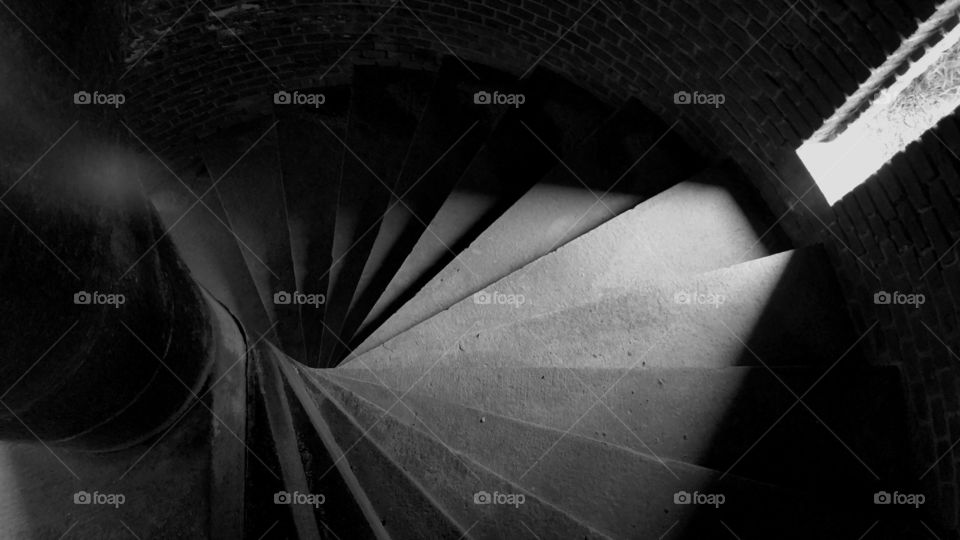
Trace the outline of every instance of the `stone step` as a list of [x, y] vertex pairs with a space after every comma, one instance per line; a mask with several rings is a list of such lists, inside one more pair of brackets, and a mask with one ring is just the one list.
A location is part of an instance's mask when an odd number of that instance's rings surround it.
[[439, 72], [436, 86], [418, 127], [405, 165], [394, 192], [400, 199], [393, 197], [382, 222], [375, 242], [360, 278], [341, 335], [345, 337], [352, 335], [367, 315], [446, 199], [456, 183], [475, 157], [509, 106], [475, 104], [475, 95], [491, 85], [515, 93], [517, 85], [509, 75], [480, 66], [464, 66], [457, 60], [448, 57]]
[[442, 538], [457, 539], [465, 537], [467, 526], [457, 523], [451, 515], [444, 511], [438, 501], [423, 489], [403, 466], [383, 451], [343, 409], [342, 405], [330, 399], [314, 385], [303, 380], [301, 374], [289, 363], [285, 363], [283, 369], [289, 383], [295, 390], [297, 398], [309, 415], [314, 426], [321, 426], [326, 433], [324, 444], [336, 458], [336, 464], [342, 470], [348, 470], [354, 486], [370, 504], [376, 513], [376, 524], [390, 539]]
[[[489, 358], [491, 343], [496, 342], [496, 355], [522, 358], [525, 365], [578, 364], [582, 366], [629, 367], [640, 361], [651, 367], [725, 367], [739, 365], [805, 366], [829, 364], [842, 356], [859, 341], [847, 316], [842, 294], [822, 249], [813, 247], [774, 255], [696, 276], [679, 276], [644, 285], [637, 290], [502, 327], [491, 332], [468, 336], [462, 343], [464, 358]], [[854, 361], [861, 358], [857, 349], [851, 352]]]
[[258, 357], [262, 348], [253, 348], [248, 355], [243, 377], [246, 382], [245, 456], [244, 503], [243, 530], [256, 537], [275, 532], [279, 537], [298, 538], [294, 516], [289, 509], [274, 503], [273, 494], [286, 490], [279, 449], [272, 431], [270, 415], [256, 366], [260, 361]]
[[544, 145], [531, 134], [531, 129], [559, 156], [566, 158], [605, 121], [612, 111], [609, 107], [600, 103], [587, 92], [544, 70], [536, 70], [521, 88], [527, 102], [509, 110], [434, 217], [362, 324], [354, 339], [365, 348], [381, 343], [412, 325], [407, 316], [394, 313], [518, 199], [527, 190], [558, 164], [557, 160]]
[[257, 352], [254, 356], [253, 367], [263, 405], [270, 437], [273, 442], [282, 483], [282, 490], [271, 492], [258, 491], [249, 495], [253, 497], [263, 497], [258, 506], [267, 506], [271, 502], [281, 507], [280, 512], [289, 512], [294, 530], [298, 538], [320, 538], [320, 528], [318, 518], [319, 508], [303, 504], [289, 504], [281, 499], [279, 504], [277, 497], [284, 497], [284, 493], [299, 494], [311, 494], [310, 489], [307, 483], [289, 406], [285, 398], [283, 382], [276, 364], [282, 353], [274, 349], [269, 343], [262, 342], [257, 347]]
[[[457, 326], [455, 331], [430, 321], [355, 359], [370, 367], [450, 365], [465, 367], [546, 367], [550, 366], [624, 368], [640, 366], [669, 368], [688, 367], [718, 368], [742, 365], [804, 366], [829, 364], [837, 359], [858, 341], [844, 310], [843, 299], [821, 248], [808, 248], [783, 253], [698, 275], [664, 277], [586, 304], [520, 320], [512, 313], [504, 318], [506, 322], [497, 326], [495, 316], [484, 319], [488, 326]], [[523, 311], [526, 304], [518, 297], [513, 305], [477, 304], [492, 312]], [[536, 293], [531, 293], [531, 303], [537, 301]]]
[[345, 86], [312, 90], [303, 90], [303, 94], [324, 95], [324, 104], [317, 107], [307, 105], [279, 104], [273, 108], [277, 120], [278, 140], [285, 198], [287, 204], [291, 254], [296, 280], [296, 291], [284, 291], [291, 294], [298, 291], [308, 303], [297, 303], [303, 327], [304, 356], [295, 358], [306, 365], [318, 366], [320, 357], [320, 345], [332, 257], [332, 244], [335, 231], [341, 168], [345, 150], [340, 141], [345, 138], [350, 104], [350, 88]]
[[[402, 320], [418, 323], [434, 315], [462, 298], [530, 263], [696, 172], [699, 158], [657, 118], [634, 102], [630, 102], [610, 118], [561, 163], [531, 188], [439, 273], [387, 322]], [[526, 125], [529, 136], [548, 147], [543, 134]]]
[[[336, 404], [305, 383], [293, 362], [281, 360], [278, 364], [291, 393], [309, 420], [309, 427], [322, 441], [323, 446], [333, 460], [332, 465], [318, 476], [313, 475], [313, 485], [326, 479], [329, 475], [338, 473], [345, 483], [377, 539], [386, 540], [393, 538], [416, 538], [418, 533], [423, 538], [461, 538], [464, 531], [448, 516], [439, 511], [433, 501], [410, 478], [407, 474], [364, 437], [342, 413]], [[362, 468], [355, 463], [364, 463]]]
[[[366, 383], [332, 379], [315, 370], [307, 375], [328, 389], [343, 404], [355, 410], [375, 405], [410, 430], [423, 430], [455, 452], [463, 454], [526, 491], [612, 538], [659, 538], [678, 525], [687, 538], [719, 537], [721, 522], [744, 537], [771, 538], [819, 538], [829, 530], [832, 534], [860, 532], [854, 518], [864, 505], [851, 503], [840, 512], [810, 496], [696, 466], [592, 440], [560, 430], [515, 420], [410, 393], [397, 405], [399, 396], [381, 386]], [[720, 506], [696, 506], [676, 503], [683, 493], [723, 495]], [[371, 415], [371, 423], [384, 413]]]
[[[732, 179], [718, 168], [699, 175], [693, 180], [681, 183], [607, 222], [555, 251], [547, 254], [480, 291], [470, 291], [478, 282], [460, 271], [458, 278], [435, 283], [434, 289], [448, 283], [461, 294], [473, 292], [451, 306], [378, 347], [364, 353], [361, 347], [351, 354], [352, 358], [363, 357], [376, 363], [391, 351], [401, 351], [413, 343], [422, 351], [443, 353], [456, 338], [470, 332], [502, 327], [632, 292], [643, 291], [661, 277], [690, 275], [744, 262], [767, 255], [770, 250], [760, 239], [763, 232], [743, 209], [743, 203], [752, 204], [744, 190], [736, 188]], [[497, 305], [502, 301], [514, 301], [516, 305]], [[488, 241], [483, 252], [495, 249]], [[479, 255], [473, 255], [470, 260], [479, 260]], [[442, 293], [445, 300], [452, 296]], [[420, 294], [427, 295], [427, 287]]]
[[[447, 513], [455, 518], [475, 538], [507, 538], [523, 535], [525, 527], [539, 538], [607, 538], [526, 490], [478, 464], [460, 452], [451, 451], [443, 441], [432, 436], [428, 430], [419, 429], [390, 414], [383, 408], [323, 379], [307, 378], [308, 383], [338, 405], [345, 416], [350, 419], [364, 438], [369, 438], [385, 455], [389, 456], [429, 493]], [[507, 506], [499, 504], [478, 504], [477, 496], [484, 492], [522, 494], [525, 499], [522, 504]]]
[[277, 339], [256, 286], [248, 270], [242, 250], [231, 231], [227, 216], [215, 191], [211, 188], [212, 182], [206, 171], [189, 174], [185, 171], [178, 173], [179, 179], [166, 170], [153, 170], [151, 174], [156, 178], [151, 200], [181, 257], [187, 265], [193, 278], [222, 303], [240, 320], [250, 341], [255, 342], [263, 336]]
[[[832, 370], [805, 368], [726, 368], [722, 369], [488, 368], [435, 367], [428, 371], [419, 368], [339, 369], [324, 372], [327, 377], [346, 378], [390, 387], [398, 396], [408, 392], [563, 431], [623, 447], [771, 483], [812, 491], [826, 490], [838, 499], [851, 489], [874, 485], [873, 473], [888, 481], [904, 477], [909, 456], [906, 411], [898, 370], [892, 368], [850, 369], [849, 358]], [[801, 396], [814, 413], [795, 402]]]
[[242, 253], [271, 323], [275, 323], [280, 345], [296, 357], [303, 357], [303, 344], [299, 314], [295, 306], [274, 303], [274, 294], [295, 289], [296, 281], [291, 257], [289, 233], [277, 143], [277, 135], [274, 118], [267, 118], [239, 125], [211, 136], [201, 143], [201, 154], [213, 181], [215, 191], [220, 197], [228, 222]]
[[358, 281], [375, 241], [381, 218], [389, 205], [395, 185], [404, 165], [412, 139], [433, 87], [435, 75], [428, 72], [371, 66], [355, 66], [352, 90], [352, 101], [345, 145], [332, 256], [333, 264], [328, 287], [321, 344], [321, 355], [325, 364], [342, 339], [339, 333]]
[[[252, 498], [258, 498], [257, 507], [277, 506], [275, 494], [289, 493], [294, 504], [282, 503], [278, 505], [293, 517], [302, 538], [321, 537], [319, 531], [331, 531], [338, 538], [367, 538], [386, 537], [384, 531], [370, 527], [377, 519], [368, 522], [367, 516], [377, 518], [371, 507], [366, 513], [339, 472], [333, 459], [290, 386], [280, 371], [280, 366], [291, 361], [270, 343], [258, 347], [258, 367], [257, 376], [260, 381], [261, 398], [266, 406], [266, 413], [272, 440], [281, 460], [282, 488], [273, 490], [259, 490], [250, 494]], [[322, 504], [301, 504], [308, 500], [305, 496], [322, 496]]]

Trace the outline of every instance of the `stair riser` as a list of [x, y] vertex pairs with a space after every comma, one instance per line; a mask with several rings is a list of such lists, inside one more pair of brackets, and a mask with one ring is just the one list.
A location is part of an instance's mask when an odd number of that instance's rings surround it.
[[347, 151], [343, 162], [333, 256], [334, 270], [328, 291], [321, 351], [325, 363], [330, 361], [331, 354], [349, 336], [341, 336], [340, 332], [363, 269], [376, 240], [381, 218], [389, 206], [397, 180], [403, 169], [411, 141], [426, 105], [436, 75], [416, 71], [367, 67], [357, 68], [354, 74], [353, 99], [345, 144]]
[[360, 279], [342, 332], [342, 336], [352, 336], [373, 307], [451, 191], [486, 141], [495, 125], [507, 110], [507, 106], [475, 104], [475, 93], [493, 86], [510, 94], [518, 91], [516, 84], [500, 73], [474, 66], [479, 81], [456, 60], [449, 60], [442, 68], [429, 103], [418, 126], [401, 176], [394, 191], [401, 199], [392, 199]]
[[[327, 295], [334, 237], [342, 160], [346, 151], [340, 141], [345, 138], [350, 102], [350, 89], [346, 87], [324, 88], [325, 104], [319, 109], [286, 105], [274, 107], [278, 122], [278, 138], [286, 203], [288, 211], [288, 226], [297, 290], [304, 294]], [[319, 365], [320, 341], [326, 302], [317, 307], [300, 307], [299, 311], [303, 326], [304, 357], [296, 360], [312, 366]]]

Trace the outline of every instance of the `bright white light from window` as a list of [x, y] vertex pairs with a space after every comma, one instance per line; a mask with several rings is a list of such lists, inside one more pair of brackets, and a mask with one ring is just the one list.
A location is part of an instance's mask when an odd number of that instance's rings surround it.
[[934, 126], [937, 122], [960, 106], [960, 25], [933, 47], [889, 88], [881, 93], [868, 109], [831, 141], [809, 140], [796, 151], [831, 206], [874, 174], [897, 153]]

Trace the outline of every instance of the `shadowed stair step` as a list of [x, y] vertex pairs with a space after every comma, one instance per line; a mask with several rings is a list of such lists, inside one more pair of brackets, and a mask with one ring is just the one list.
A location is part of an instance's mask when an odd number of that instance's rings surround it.
[[275, 336], [255, 283], [249, 273], [240, 247], [230, 229], [226, 214], [206, 172], [194, 175], [182, 175], [189, 184], [183, 184], [171, 175], [153, 171], [163, 179], [151, 195], [151, 200], [192, 276], [239, 318], [250, 341], [255, 342], [265, 334]]
[[[407, 303], [401, 310], [419, 322], [461, 299], [463, 295], [474, 292], [594, 228], [693, 173], [698, 160], [691, 150], [661, 122], [632, 101], [612, 116], [565, 160], [530, 189], [422, 289], [416, 298]], [[553, 153], [542, 136], [527, 124], [522, 124], [531, 136]]]
[[297, 369], [289, 362], [279, 362], [288, 383], [310, 419], [312, 426], [324, 441], [324, 445], [334, 458], [334, 466], [338, 468], [367, 517], [379, 540], [423, 538], [461, 539], [467, 531], [440, 509], [438, 505], [401, 467], [385, 454], [346, 416], [338, 405], [305, 383]]
[[[408, 393], [391, 411], [391, 416], [414, 430], [427, 425], [431, 434], [455, 452], [461, 452], [492, 471], [603, 533], [616, 538], [659, 538], [678, 522], [689, 537], [716, 537], [722, 529], [721, 520], [743, 537], [780, 538], [808, 538], [818, 532], [854, 530], [814, 501], [803, 501], [795, 494], [769, 485], [751, 481], [688, 464], [639, 453], [567, 433]], [[316, 371], [307, 375], [331, 389], [340, 387], [339, 401], [349, 407], [360, 408], [363, 402], [349, 396], [355, 394], [389, 411], [398, 397], [381, 386], [339, 379], [335, 381]], [[676, 503], [683, 493], [723, 495], [723, 503], [718, 506], [699, 507]]]
[[[261, 497], [273, 499], [274, 504], [278, 503], [277, 494], [284, 498], [284, 493], [297, 494], [310, 494], [299, 450], [289, 407], [284, 394], [283, 383], [276, 365], [277, 352], [267, 343], [262, 343], [255, 357], [256, 376], [266, 412], [267, 420], [278, 458], [284, 490], [273, 493], [256, 493]], [[320, 531], [315, 514], [319, 509], [307, 504], [292, 504], [286, 501], [286, 506], [292, 517], [293, 524], [299, 538], [320, 538]]]
[[[468, 67], [449, 57], [440, 70], [436, 87], [418, 126], [406, 163], [394, 191], [399, 200], [394, 197], [384, 216], [376, 240], [359, 281], [342, 334], [345, 338], [351, 336], [367, 315], [441, 206], [460, 177], [480, 150], [495, 125], [507, 109], [507, 105], [475, 104], [475, 94], [492, 84], [505, 90], [512, 86], [508, 75], [478, 66]], [[476, 80], [471, 71], [481, 79]]]
[[356, 66], [354, 72], [350, 117], [345, 144], [346, 150], [342, 170], [333, 249], [333, 270], [330, 274], [321, 350], [325, 363], [343, 338], [339, 333], [358, 281], [376, 238], [381, 218], [389, 205], [397, 179], [403, 169], [412, 138], [428, 100], [435, 76], [429, 73], [393, 68]]
[[232, 229], [271, 322], [277, 324], [276, 332], [283, 347], [298, 357], [302, 357], [302, 335], [300, 331], [299, 311], [293, 305], [276, 305], [273, 297], [277, 292], [295, 290], [296, 283], [290, 251], [290, 240], [277, 145], [275, 125], [273, 118], [233, 127], [230, 131], [214, 135], [202, 144], [201, 151]]
[[[712, 270], [762, 257], [769, 253], [749, 216], [742, 210], [745, 194], [733, 186], [731, 178], [718, 169], [700, 174], [696, 179], [679, 184], [490, 285], [479, 295], [467, 296], [452, 306], [387, 342], [384, 346], [367, 352], [361, 347], [352, 354], [375, 358], [390, 350], [402, 349], [405, 343], [436, 344], [442, 348], [450, 346], [450, 339], [470, 331], [502, 326], [569, 307], [596, 301], [612, 295], [638, 289], [643, 284], [659, 276], [683, 275]], [[453, 272], [459, 277], [437, 282], [420, 292], [429, 300], [414, 299], [403, 308], [431, 310], [431, 292], [442, 286], [459, 284], [460, 294], [480, 285], [468, 272]], [[497, 249], [493, 242], [504, 243], [503, 237], [494, 236], [472, 255], [465, 257], [495, 271], [499, 258], [487, 264], [479, 254]], [[501, 299], [523, 301], [522, 305], [498, 305]], [[455, 262], [450, 268], [458, 270]]]
[[[903, 475], [902, 464], [909, 463], [905, 411], [898, 370], [891, 368], [849, 370], [839, 366], [818, 382], [824, 369], [788, 368], [770, 371], [765, 368], [689, 369], [520, 368], [478, 369], [436, 367], [427, 372], [417, 368], [391, 368], [374, 371], [338, 369], [324, 374], [332, 378], [353, 378], [390, 387], [399, 395], [409, 392], [556, 429], [623, 447], [723, 471], [730, 469], [739, 476], [823, 493], [840, 500], [850, 491], [874, 484], [873, 472], [888, 481]], [[814, 414], [795, 403], [801, 395]]]
[[[327, 294], [339, 192], [341, 165], [345, 150], [341, 142], [345, 136], [350, 104], [350, 89], [346, 87], [335, 87], [306, 93], [323, 94], [325, 101], [320, 107], [287, 104], [274, 106], [278, 132], [279, 148], [287, 208], [292, 260], [296, 279], [296, 291], [284, 291], [291, 295], [298, 291], [311, 301]], [[295, 359], [307, 365], [315, 366], [319, 364], [323, 317], [326, 306], [324, 302], [297, 305], [301, 317], [304, 345], [304, 356]]]
[[[386, 454], [390, 456], [430, 494], [452, 516], [476, 538], [503, 538], [520, 537], [531, 533], [540, 538], [606, 538], [532, 494], [486, 469], [459, 453], [449, 450], [442, 441], [431, 436], [428, 429], [423, 430], [399, 420], [385, 409], [337, 386], [326, 383], [321, 379], [308, 379], [308, 384], [317, 384], [317, 390], [338, 403], [345, 415]], [[514, 504], [505, 506], [496, 494], [514, 496]], [[497, 497], [498, 501], [484, 502], [484, 493]], [[402, 415], [404, 410], [401, 404], [395, 412]]]
[[256, 366], [258, 362], [259, 348], [254, 348], [248, 355], [248, 361], [244, 375], [247, 384], [246, 393], [247, 398], [246, 407], [247, 415], [246, 426], [246, 473], [244, 481], [244, 530], [254, 537], [268, 537], [272, 534], [287, 538], [297, 538], [298, 534], [293, 514], [285, 507], [275, 504], [273, 495], [286, 489], [281, 462], [280, 452], [273, 433], [270, 416]]
[[[282, 506], [298, 518], [302, 530], [309, 527], [321, 532], [323, 537], [344, 538], [376, 538], [377, 534], [368, 522], [362, 508], [355, 499], [320, 437], [313, 427], [303, 408], [279, 371], [279, 366], [288, 361], [286, 356], [270, 344], [259, 347], [262, 356], [259, 364], [265, 401], [270, 407], [270, 423], [276, 446], [284, 451], [284, 492], [289, 494], [289, 501]], [[263, 503], [277, 503], [273, 498], [276, 491], [256, 494], [264, 499]]]
[[364, 340], [364, 350], [377, 345], [408, 328], [420, 320], [404, 311], [394, 314], [397, 309], [410, 298], [546, 173], [556, 166], [556, 159], [544, 145], [531, 134], [532, 129], [559, 157], [566, 158], [601, 125], [611, 110], [584, 91], [548, 72], [537, 70], [521, 88], [527, 101], [518, 108], [508, 111], [484, 147], [474, 160], [403, 263], [362, 325], [357, 337]]

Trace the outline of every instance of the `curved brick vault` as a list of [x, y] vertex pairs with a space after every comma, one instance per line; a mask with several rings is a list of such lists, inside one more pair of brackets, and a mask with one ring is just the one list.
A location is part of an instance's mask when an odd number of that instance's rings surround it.
[[[793, 151], [871, 77], [881, 86], [923, 48], [920, 42], [905, 50], [900, 46], [937, 7], [936, 2], [893, 0], [815, 0], [765, 2], [619, 1], [409, 2], [209, 2], [215, 17], [198, 5], [187, 13], [188, 2], [138, 2], [129, 11], [124, 89], [134, 96], [131, 118], [142, 134], [174, 154], [198, 136], [236, 120], [278, 88], [310, 87], [347, 79], [353, 64], [373, 64], [433, 68], [446, 53], [521, 75], [537, 62], [574, 80], [616, 105], [633, 96], [667, 120], [695, 146], [732, 156], [749, 175], [792, 237], [801, 243], [823, 240], [830, 248], [860, 331], [880, 323], [865, 339], [877, 361], [905, 366], [918, 417], [917, 446], [927, 464], [943, 456], [960, 432], [952, 428], [960, 408], [954, 362], [960, 336], [955, 321], [960, 297], [956, 248], [958, 178], [956, 158], [960, 145], [954, 118], [944, 120], [939, 137], [926, 137], [829, 212]], [[922, 290], [933, 300], [912, 319], [894, 318], [871, 304], [874, 290]], [[675, 106], [672, 95], [681, 90], [724, 93], [728, 101], [720, 108]], [[936, 462], [944, 498], [954, 499], [955, 473], [951, 457]], [[946, 330], [933, 336], [928, 327]]]
[[[795, 245], [825, 243], [870, 362], [900, 366], [905, 377], [913, 421], [913, 445], [928, 492], [936, 494], [946, 528], [960, 526], [960, 455], [955, 443], [960, 437], [960, 313], [960, 118], [951, 115], [834, 207], [829, 209], [793, 151], [826, 123], [836, 126], [858, 108], [922, 52], [926, 41], [903, 42], [943, 4], [929, 0], [668, 1], [580, 0], [344, 2], [252, 0], [248, 2], [136, 0], [118, 8], [121, 53], [112, 52], [114, 64], [96, 81], [126, 94], [129, 103], [118, 114], [138, 136], [160, 155], [187, 168], [197, 159], [196, 142], [211, 134], [260, 114], [276, 90], [319, 87], [348, 82], [357, 65], [399, 66], [435, 71], [449, 55], [521, 76], [539, 64], [582, 86], [614, 107], [636, 98], [705, 156], [732, 158], [759, 191]], [[890, 311], [874, 304], [873, 295], [880, 290], [922, 292], [928, 302], [914, 311]], [[719, 108], [676, 105], [673, 94], [682, 91], [723, 94], [727, 101]], [[63, 57], [80, 61], [90, 57], [82, 51]], [[948, 29], [957, 23], [955, 13], [943, 23]], [[112, 44], [96, 43], [91, 48], [107, 50]], [[42, 13], [28, 22], [41, 27]], [[870, 92], [857, 91], [870, 81]], [[84, 37], [64, 36], [63, 43]]]

